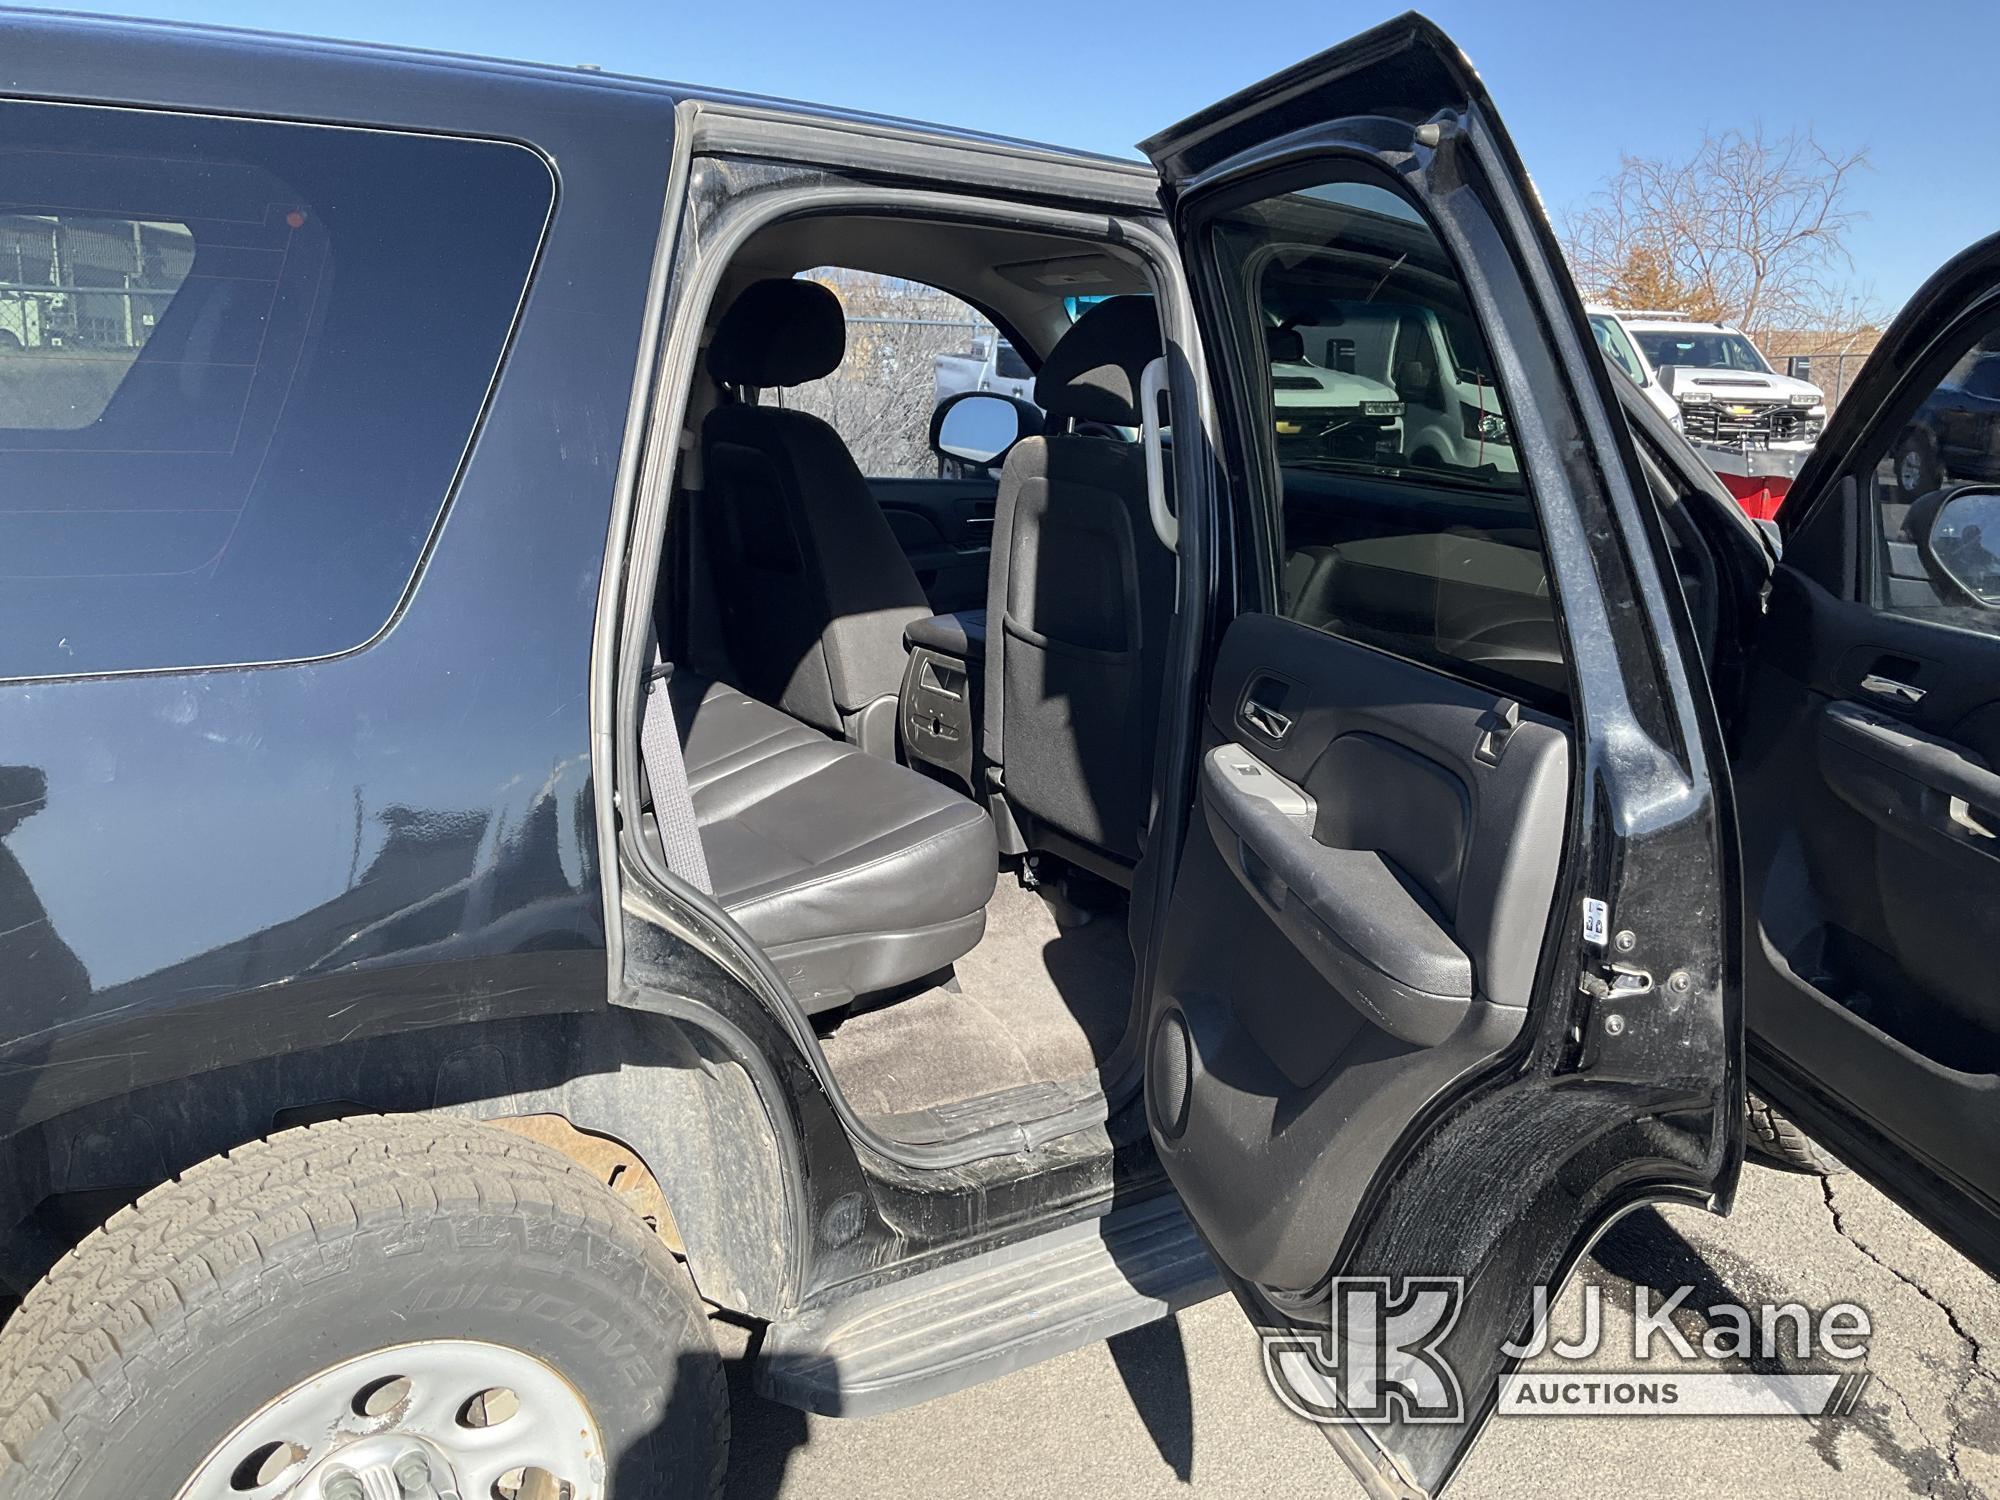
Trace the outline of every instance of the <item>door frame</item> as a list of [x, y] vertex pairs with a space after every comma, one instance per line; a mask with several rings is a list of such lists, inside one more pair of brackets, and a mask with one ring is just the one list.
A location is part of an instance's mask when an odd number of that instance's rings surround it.
[[[602, 876], [613, 929], [624, 919], [663, 931], [702, 954], [758, 997], [763, 1017], [821, 1091], [847, 1134], [876, 1158], [923, 1172], [1024, 1153], [1054, 1139], [1103, 1122], [1105, 1100], [1084, 1101], [1063, 1115], [1027, 1124], [1007, 1122], [943, 1145], [895, 1141], [876, 1132], [849, 1106], [806, 1017], [763, 952], [714, 900], [662, 867], [640, 839], [636, 819], [617, 816], [619, 788], [634, 785], [652, 632], [651, 602], [659, 585], [671, 484], [708, 310], [736, 253], [754, 233], [788, 217], [877, 211], [1007, 227], [1027, 226], [1125, 245], [1146, 260], [1159, 295], [1166, 338], [1191, 338], [1192, 319], [1172, 242], [1163, 230], [1153, 175], [1141, 164], [1076, 158], [1009, 143], [956, 138], [893, 125], [796, 115], [769, 108], [689, 101], [680, 107], [676, 193], [667, 203], [672, 249], [661, 306], [660, 341], [643, 373], [632, 419], [642, 424], [639, 454], [614, 508], [600, 589], [598, 634], [592, 657], [593, 780], [597, 791]], [[626, 944], [609, 972], [613, 1004], [635, 1004]], [[700, 163], [722, 159], [752, 175], [749, 184], [701, 181]], [[1137, 1089], [1137, 1066], [1105, 1090], [1108, 1101]], [[759, 171], [796, 174], [796, 182], [756, 184]], [[873, 177], [828, 181], [824, 169]], [[1188, 491], [1190, 514], [1205, 501], [1200, 491]], [[1162, 823], [1174, 805], [1162, 800]]]

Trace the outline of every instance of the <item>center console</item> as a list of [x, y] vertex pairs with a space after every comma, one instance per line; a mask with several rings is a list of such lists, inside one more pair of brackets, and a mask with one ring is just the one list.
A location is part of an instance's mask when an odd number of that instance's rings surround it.
[[979, 743], [986, 635], [986, 611], [978, 610], [935, 616], [911, 623], [904, 632], [910, 656], [900, 695], [900, 726], [904, 751], [912, 765], [937, 771], [975, 797], [981, 793]]

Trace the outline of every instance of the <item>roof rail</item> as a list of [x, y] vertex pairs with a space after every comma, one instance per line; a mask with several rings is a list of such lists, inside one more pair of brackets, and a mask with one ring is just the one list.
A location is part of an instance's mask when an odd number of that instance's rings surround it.
[[1629, 318], [1641, 318], [1665, 321], [1692, 321], [1691, 316], [1687, 311], [1679, 309], [1618, 309], [1619, 316]]

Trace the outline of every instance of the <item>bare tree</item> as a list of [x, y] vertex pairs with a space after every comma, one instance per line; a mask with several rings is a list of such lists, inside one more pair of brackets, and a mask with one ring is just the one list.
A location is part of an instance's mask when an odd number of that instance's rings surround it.
[[1684, 162], [1625, 155], [1603, 189], [1565, 219], [1561, 234], [1577, 280], [1588, 294], [1628, 307], [1680, 308], [1696, 316], [1733, 322], [1757, 338], [1774, 329], [1859, 327], [1875, 318], [1846, 281], [1852, 265], [1844, 239], [1861, 214], [1848, 204], [1852, 178], [1869, 165], [1865, 148], [1842, 154], [1826, 150], [1809, 130], [1771, 137], [1760, 127], [1709, 134]]
[[849, 270], [823, 268], [809, 274], [839, 295], [848, 320], [846, 353], [839, 368], [826, 378], [782, 392], [783, 405], [819, 415], [839, 432], [863, 474], [882, 477], [918, 477], [936, 473], [936, 460], [929, 445], [929, 426], [934, 403], [936, 356], [966, 351], [980, 332], [993, 333], [964, 301], [923, 284]]

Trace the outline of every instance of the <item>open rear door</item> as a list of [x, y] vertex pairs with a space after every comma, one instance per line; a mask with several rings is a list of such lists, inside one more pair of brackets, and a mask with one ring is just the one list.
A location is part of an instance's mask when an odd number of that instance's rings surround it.
[[[1377, 1493], [1435, 1493], [1495, 1405], [1508, 1342], [1529, 1332], [1536, 1285], [1554, 1286], [1612, 1217], [1648, 1199], [1726, 1204], [1741, 1156], [1738, 882], [1719, 736], [1680, 597], [1602, 364], [1534, 193], [1473, 71], [1434, 26], [1406, 16], [1216, 106], [1146, 144], [1164, 179], [1198, 313], [1222, 484], [1217, 526], [1194, 549], [1221, 559], [1225, 623], [1209, 659], [1190, 815], [1155, 941], [1146, 1028], [1149, 1119], [1167, 1171], [1266, 1342], [1266, 1361], [1287, 1404], [1318, 1421]], [[1181, 432], [1183, 494], [1200, 464]]]

